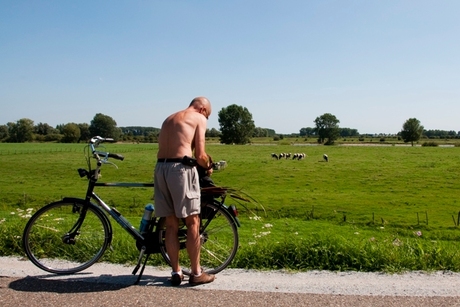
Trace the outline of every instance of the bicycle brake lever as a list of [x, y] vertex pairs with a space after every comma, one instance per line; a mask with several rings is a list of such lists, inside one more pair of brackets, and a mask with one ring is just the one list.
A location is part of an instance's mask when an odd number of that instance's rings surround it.
[[114, 163], [110, 161], [108, 161], [108, 157], [105, 158], [100, 161], [104, 164], [108, 164], [113, 165], [117, 170], [118, 168], [118, 166]]

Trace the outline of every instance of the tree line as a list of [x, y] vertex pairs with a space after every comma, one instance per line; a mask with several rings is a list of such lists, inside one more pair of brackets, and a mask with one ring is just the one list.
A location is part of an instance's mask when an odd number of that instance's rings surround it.
[[[16, 122], [10, 122], [5, 125], [0, 125], [0, 142], [8, 142], [17, 143], [38, 141], [39, 142], [61, 142], [70, 143], [87, 142], [91, 137], [96, 135], [113, 138], [118, 141], [125, 141], [153, 143], [157, 141], [161, 128], [137, 126], [118, 127], [116, 122], [112, 117], [98, 112], [89, 123], [72, 123], [62, 124], [52, 127], [46, 123], [34, 124], [33, 120], [24, 117]], [[206, 137], [219, 138], [222, 144], [248, 144], [252, 138], [265, 137], [271, 137], [276, 140], [291, 136], [295, 137], [316, 138], [319, 144], [331, 145], [340, 137], [363, 137], [356, 129], [339, 127], [340, 122], [335, 115], [328, 113], [319, 116], [313, 121], [314, 127], [301, 128], [298, 133], [287, 135], [277, 134], [275, 129], [256, 127], [251, 114], [247, 108], [234, 104], [219, 110], [218, 119], [220, 130], [214, 128], [206, 130]], [[460, 131], [426, 130], [416, 118], [410, 118], [403, 125], [403, 129], [396, 135], [406, 142], [416, 142], [423, 136], [430, 138], [460, 138]]]
[[[111, 117], [101, 113], [97, 113], [89, 124], [85, 123], [70, 123], [57, 125], [55, 128], [46, 123], [40, 123], [34, 126], [34, 121], [25, 117], [15, 122], [10, 122], [5, 125], [0, 125], [0, 142], [8, 142], [17, 143], [38, 141], [39, 142], [63, 142], [68, 143], [87, 142], [91, 137], [96, 135], [112, 138], [117, 141], [150, 142], [148, 143], [156, 142], [160, 132], [160, 128], [135, 126], [125, 127], [117, 127], [116, 121]], [[229, 144], [247, 144], [256, 132], [260, 136], [267, 136], [274, 133], [274, 130], [268, 129], [256, 128], [251, 114], [247, 108], [235, 105], [231, 105], [219, 111], [218, 116], [219, 118], [220, 130], [214, 128], [206, 130], [206, 137], [219, 137], [222, 143]]]
[[[302, 128], [300, 133], [305, 133], [306, 137], [308, 133], [317, 137], [319, 143], [323, 143], [327, 145], [333, 144], [339, 137], [356, 136], [362, 137], [356, 129], [342, 128], [338, 127], [339, 120], [333, 115], [329, 113], [326, 113], [321, 116], [317, 117], [314, 122], [316, 124], [315, 128]], [[412, 146], [424, 136], [431, 139], [438, 138], [460, 138], [460, 132], [436, 130], [425, 130], [423, 126], [419, 120], [415, 118], [409, 118], [402, 124], [402, 129], [395, 135], [406, 143], [411, 143]]]

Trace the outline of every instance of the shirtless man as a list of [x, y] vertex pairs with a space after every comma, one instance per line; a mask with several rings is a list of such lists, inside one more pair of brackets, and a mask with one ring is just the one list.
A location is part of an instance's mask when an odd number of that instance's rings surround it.
[[187, 226], [187, 240], [186, 245], [191, 264], [191, 275], [189, 281], [190, 285], [197, 285], [212, 282], [216, 276], [202, 272], [200, 264], [200, 239], [199, 230], [200, 222], [199, 218], [200, 210], [200, 190], [198, 174], [196, 167], [182, 164], [181, 161], [184, 156], [190, 157], [194, 156], [198, 164], [207, 170], [207, 176], [212, 174], [212, 163], [208, 155], [205, 151], [205, 136], [207, 120], [211, 113], [211, 105], [208, 99], [204, 97], [198, 97], [193, 99], [188, 108], [171, 115], [163, 122], [158, 140], [159, 144], [159, 150], [157, 156], [158, 160], [155, 168], [154, 181], [155, 214], [159, 217], [166, 217], [166, 233], [165, 242], [172, 267], [172, 274], [171, 281], [172, 285], [177, 286], [181, 284], [183, 276], [179, 262], [179, 247], [178, 236], [179, 218], [184, 218]]

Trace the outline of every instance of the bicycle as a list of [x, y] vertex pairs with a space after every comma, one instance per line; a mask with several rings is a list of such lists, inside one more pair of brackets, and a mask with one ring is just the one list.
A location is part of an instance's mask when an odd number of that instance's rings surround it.
[[[93, 190], [97, 187], [153, 187], [153, 183], [117, 182], [98, 182], [102, 166], [107, 163], [119, 167], [108, 159], [124, 160], [123, 155], [98, 150], [99, 145], [105, 142], [114, 142], [113, 139], [96, 136], [92, 138], [84, 148], [88, 169], [78, 168], [79, 176], [88, 178], [88, 185], [85, 198], [64, 197], [60, 200], [46, 205], [38, 210], [28, 221], [23, 232], [23, 246], [27, 256], [33, 264], [47, 272], [58, 274], [72, 274], [86, 269], [98, 261], [112, 242], [113, 229], [109, 217], [113, 218], [134, 239], [140, 254], [132, 274], [136, 274], [142, 264], [142, 268], [135, 284], [139, 283], [150, 254], [160, 253], [168, 265], [171, 265], [165, 245], [165, 218], [152, 217], [145, 232], [141, 232], [128, 221], [117, 209], [106, 204]], [[201, 262], [204, 271], [213, 274], [220, 272], [230, 264], [237, 252], [239, 240], [237, 227], [240, 227], [236, 205], [228, 206], [224, 204], [228, 189], [221, 187], [201, 187], [202, 208], [200, 216]], [[185, 248], [187, 228], [183, 222], [178, 233], [180, 245], [180, 257], [184, 274], [190, 275], [189, 262]], [[92, 169], [92, 160], [96, 159], [96, 167]], [[235, 195], [229, 194], [240, 200], [246, 200]]]

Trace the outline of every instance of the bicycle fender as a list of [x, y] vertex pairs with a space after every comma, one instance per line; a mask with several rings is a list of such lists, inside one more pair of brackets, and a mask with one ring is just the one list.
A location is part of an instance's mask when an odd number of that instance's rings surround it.
[[230, 206], [228, 206], [222, 203], [216, 202], [215, 203], [215, 204], [224, 208], [230, 215], [233, 219], [237, 227], [241, 227], [240, 221], [239, 220], [234, 209]]

